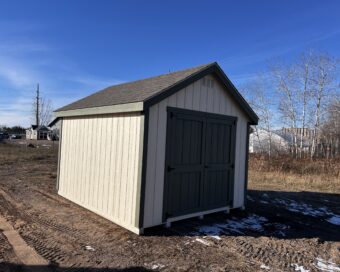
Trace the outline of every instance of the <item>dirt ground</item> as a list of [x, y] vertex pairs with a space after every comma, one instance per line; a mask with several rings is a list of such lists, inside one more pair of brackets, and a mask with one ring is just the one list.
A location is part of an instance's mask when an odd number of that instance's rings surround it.
[[257, 189], [253, 184], [248, 192], [246, 211], [234, 210], [229, 214], [221, 213], [207, 216], [202, 220], [196, 219], [186, 220], [174, 224], [170, 230], [160, 227], [147, 230], [145, 236], [138, 236], [58, 196], [55, 190], [57, 162], [57, 150], [50, 147], [28, 148], [23, 145], [6, 145], [0, 143], [0, 216], [10, 223], [28, 245], [49, 262], [49, 266], [35, 267], [21, 264], [12, 246], [0, 229], [0, 271], [162, 271], [340, 271], [340, 194], [314, 192], [288, 191]]

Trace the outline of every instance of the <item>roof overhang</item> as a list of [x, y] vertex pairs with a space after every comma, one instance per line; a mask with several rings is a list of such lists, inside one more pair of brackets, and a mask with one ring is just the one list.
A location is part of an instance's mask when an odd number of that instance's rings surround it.
[[247, 102], [242, 96], [217, 63], [215, 62], [201, 70], [194, 73], [186, 78], [167, 88], [166, 88], [142, 101], [123, 104], [77, 109], [62, 111], [55, 111], [55, 118], [71, 117], [93, 115], [99, 115], [117, 113], [138, 112], [142, 112], [149, 109], [152, 106], [184, 88], [203, 77], [209, 74], [213, 74], [219, 80], [226, 90], [236, 102], [248, 117], [250, 125], [257, 125], [259, 118]]
[[140, 112], [144, 110], [144, 103], [142, 102], [134, 102], [136, 103], [131, 103], [114, 105], [97, 107], [88, 108], [71, 110], [65, 111], [60, 111], [54, 112], [55, 117], [59, 118], [62, 117], [73, 117], [78, 116], [95, 115], [99, 115], [117, 113], [136, 112]]

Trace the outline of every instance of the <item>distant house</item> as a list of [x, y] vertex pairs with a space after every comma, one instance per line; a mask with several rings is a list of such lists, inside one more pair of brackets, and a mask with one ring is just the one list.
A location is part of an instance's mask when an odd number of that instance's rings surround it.
[[51, 131], [50, 129], [45, 126], [41, 125], [41, 126], [34, 125], [30, 125], [32, 126], [26, 130], [26, 139], [33, 140], [46, 140], [50, 137]]
[[48, 128], [49, 128], [51, 132], [48, 137], [48, 140], [59, 140], [59, 136], [61, 128], [61, 120], [57, 118], [58, 119], [53, 120], [49, 125], [48, 123]]
[[249, 152], [252, 153], [257, 153], [268, 152], [269, 148], [270, 145], [272, 150], [273, 151], [277, 151], [284, 152], [288, 150], [289, 148], [289, 141], [286, 139], [276, 131], [269, 131], [262, 129], [256, 129], [250, 134], [249, 143]]
[[296, 138], [296, 143], [300, 148], [301, 146], [303, 151], [308, 151], [311, 145], [312, 138], [315, 134], [315, 130], [307, 128], [284, 128], [276, 130], [269, 131], [262, 129], [257, 128], [250, 134], [249, 145], [249, 153], [257, 153], [268, 152], [270, 146], [272, 151], [279, 152], [286, 152], [290, 150], [294, 147], [294, 138]]

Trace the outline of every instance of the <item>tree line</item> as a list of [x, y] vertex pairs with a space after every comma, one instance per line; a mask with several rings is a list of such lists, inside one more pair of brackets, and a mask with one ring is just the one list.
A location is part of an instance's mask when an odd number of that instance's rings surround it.
[[[253, 136], [260, 147], [258, 150], [271, 156], [277, 154], [288, 153], [297, 158], [308, 157], [312, 158], [321, 157], [340, 157], [340, 63], [339, 59], [327, 53], [309, 51], [302, 54], [291, 62], [273, 62], [268, 65], [267, 71], [245, 86], [244, 90], [252, 106], [260, 118], [259, 126], [253, 128]], [[286, 139], [285, 144], [278, 139]]]

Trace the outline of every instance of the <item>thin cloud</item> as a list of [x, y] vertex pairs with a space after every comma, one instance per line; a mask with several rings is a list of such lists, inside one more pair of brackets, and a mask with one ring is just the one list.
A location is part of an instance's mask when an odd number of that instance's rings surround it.
[[41, 30], [44, 26], [37, 25], [24, 22], [0, 21], [0, 124], [28, 126], [30, 123], [33, 97], [35, 96], [36, 84], [40, 83], [41, 96], [51, 100], [54, 107], [57, 108], [69, 103], [86, 95], [89, 93], [111, 85], [123, 82], [113, 78], [101, 78], [90, 75], [84, 71], [75, 63], [61, 55], [60, 49], [53, 47], [46, 43], [37, 41], [31, 38], [36, 30]]
[[[325, 34], [315, 36], [307, 40], [301, 41], [300, 42], [296, 41], [293, 46], [276, 46], [272, 43], [262, 44], [262, 49], [256, 52], [248, 53], [241, 55], [230, 57], [220, 58], [219, 62], [233, 67], [238, 66], [243, 66], [250, 65], [262, 62], [267, 62], [269, 59], [284, 56], [284, 55], [293, 51], [300, 50], [304, 48], [312, 45], [315, 43], [327, 40], [335, 37], [340, 35], [340, 30], [334, 30], [336, 31], [331, 31]], [[283, 41], [275, 41], [275, 44], [279, 44]]]
[[34, 76], [29, 72], [25, 70], [11, 66], [7, 65], [3, 65], [5, 66], [0, 66], [0, 78], [8, 84], [16, 88], [28, 87], [29, 85], [33, 84], [34, 80], [33, 81]]

